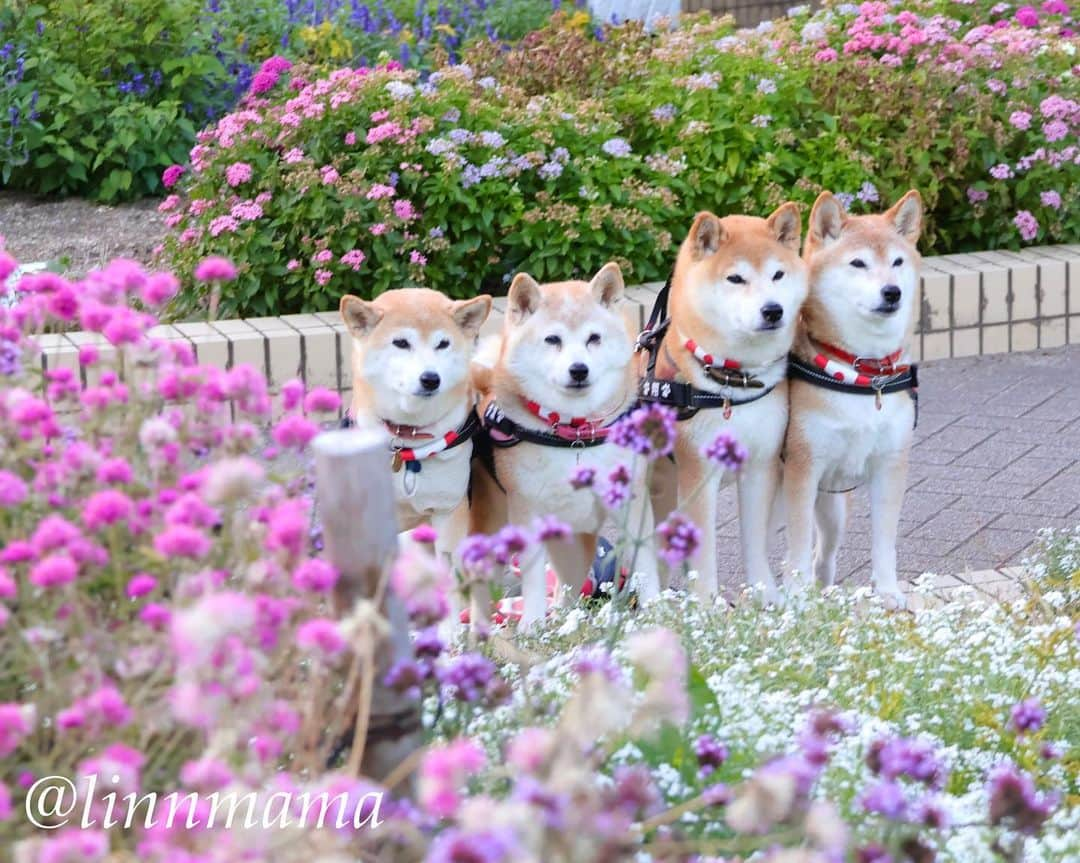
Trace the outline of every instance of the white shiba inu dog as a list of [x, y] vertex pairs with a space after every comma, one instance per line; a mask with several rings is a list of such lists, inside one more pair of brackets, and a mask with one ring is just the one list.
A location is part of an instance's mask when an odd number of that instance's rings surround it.
[[479, 332], [493, 304], [489, 295], [456, 302], [430, 289], [400, 289], [386, 292], [369, 302], [349, 294], [340, 300], [340, 311], [352, 337], [352, 421], [383, 425], [392, 436], [387, 457], [393, 470], [399, 528], [406, 531], [428, 523], [437, 531], [436, 550], [451, 555], [467, 531], [470, 464], [473, 450], [472, 435], [480, 428], [468, 369]]
[[875, 589], [898, 607], [906, 605], [896, 575], [896, 538], [915, 420], [917, 379], [908, 354], [921, 260], [916, 248], [924, 213], [920, 196], [913, 189], [883, 215], [849, 216], [830, 193], [822, 193], [813, 207], [804, 255], [809, 267], [810, 290], [794, 348], [790, 389], [791, 418], [786, 441], [784, 483], [788, 522], [789, 562], [805, 581], [811, 572], [812, 528], [816, 518], [818, 543], [812, 570], [821, 586], [833, 584], [836, 574], [836, 558], [846, 518], [845, 495], [838, 493], [868, 481], [872, 508], [872, 576]]
[[[541, 285], [522, 272], [512, 281], [503, 331], [490, 366], [475, 363], [477, 384], [488, 407], [484, 414], [492, 440], [495, 479], [474, 477], [473, 529], [489, 533], [501, 522], [527, 526], [539, 517], [553, 515], [572, 528], [570, 540], [556, 540], [526, 552], [521, 561], [523, 604], [522, 626], [544, 619], [546, 608], [545, 554], [570, 596], [578, 596], [596, 552], [598, 534], [609, 513], [592, 488], [574, 488], [569, 481], [576, 469], [593, 469], [599, 485], [619, 466], [630, 463], [631, 452], [605, 442], [608, 427], [635, 403], [636, 379], [632, 363], [633, 339], [621, 309], [625, 286], [618, 265], [609, 262], [590, 282], [576, 281]], [[653, 536], [651, 507], [644, 489], [644, 464], [631, 472], [630, 525], [644, 524], [644, 535]], [[643, 601], [657, 595], [655, 547], [650, 543], [638, 551], [635, 568], [646, 576], [637, 593]]]
[[699, 574], [692, 588], [703, 598], [718, 592], [715, 533], [719, 484], [699, 489], [701, 478], [711, 471], [706, 451], [722, 432], [730, 433], [748, 452], [737, 478], [742, 556], [749, 584], [767, 601], [779, 601], [777, 585], [769, 565], [767, 548], [771, 513], [780, 478], [780, 456], [788, 415], [786, 369], [797, 317], [807, 292], [806, 269], [798, 253], [802, 225], [796, 204], [788, 202], [766, 219], [735, 215], [722, 218], [707, 212], [698, 214], [679, 252], [670, 285], [669, 322], [651, 354], [656, 366], [642, 381], [641, 396], [677, 407], [680, 417], [675, 453], [678, 507], [700, 527], [706, 538], [688, 563]]

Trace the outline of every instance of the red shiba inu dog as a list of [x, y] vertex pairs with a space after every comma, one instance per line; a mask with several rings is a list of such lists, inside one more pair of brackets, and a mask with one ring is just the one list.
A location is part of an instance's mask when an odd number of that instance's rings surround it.
[[[806, 268], [798, 253], [802, 225], [796, 204], [788, 202], [766, 219], [736, 215], [721, 218], [709, 212], [698, 213], [679, 252], [670, 284], [669, 322], [653, 321], [641, 340], [650, 351], [649, 367], [641, 384], [641, 397], [676, 407], [680, 417], [675, 453], [678, 507], [698, 525], [706, 537], [688, 563], [698, 573], [692, 587], [701, 597], [713, 596], [718, 591], [715, 533], [720, 482], [699, 489], [701, 478], [711, 471], [708, 449], [722, 432], [730, 433], [746, 450], [746, 459], [737, 477], [742, 556], [749, 584], [768, 602], [780, 601], [777, 584], [769, 565], [767, 546], [771, 513], [780, 478], [780, 454], [788, 419], [787, 362], [798, 314], [807, 292]], [[653, 315], [659, 319], [663, 297]]]
[[[823, 587], [835, 582], [836, 559], [846, 517], [845, 490], [869, 482], [873, 524], [872, 545], [872, 578], [875, 589], [897, 607], [906, 605], [896, 575], [896, 538], [915, 420], [917, 379], [908, 352], [919, 279], [920, 257], [916, 249], [924, 213], [920, 196], [913, 190], [882, 215], [848, 216], [831, 193], [823, 193], [813, 206], [804, 256], [809, 268], [810, 289], [793, 352], [790, 389], [790, 421], [786, 441], [784, 484], [788, 522], [789, 562], [804, 581], [813, 573]], [[812, 533], [816, 517], [818, 544], [812, 559]]]
[[[474, 363], [474, 378], [487, 408], [483, 415], [491, 436], [495, 478], [474, 476], [473, 529], [491, 532], [501, 524], [527, 525], [544, 516], [554, 516], [572, 528], [571, 540], [558, 539], [528, 550], [521, 561], [524, 627], [543, 619], [546, 609], [545, 555], [570, 595], [577, 597], [595, 556], [598, 533], [609, 512], [591, 487], [574, 487], [569, 480], [576, 469], [592, 470], [600, 482], [632, 457], [629, 451], [605, 442], [609, 426], [634, 404], [636, 388], [632, 336], [621, 308], [625, 286], [618, 266], [609, 262], [590, 282], [576, 281], [540, 285], [528, 274], [518, 273], [511, 285], [502, 336], [491, 343], [491, 357]], [[653, 536], [651, 508], [644, 486], [645, 467], [629, 471], [636, 483], [629, 490], [630, 524], [644, 524], [644, 536]], [[635, 569], [642, 573], [637, 593], [643, 601], [659, 594], [654, 545], [650, 541], [637, 552]]]
[[398, 523], [403, 531], [428, 523], [437, 530], [437, 551], [452, 555], [468, 528], [468, 492], [474, 434], [480, 429], [468, 370], [479, 332], [493, 304], [489, 295], [456, 302], [430, 289], [402, 289], [385, 292], [370, 302], [348, 294], [341, 299], [340, 311], [353, 339], [351, 420], [384, 426], [391, 436], [387, 457], [393, 471]]

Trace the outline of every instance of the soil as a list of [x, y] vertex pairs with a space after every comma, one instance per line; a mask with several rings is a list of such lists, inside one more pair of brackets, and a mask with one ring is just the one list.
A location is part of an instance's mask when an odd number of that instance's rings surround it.
[[156, 210], [158, 199], [146, 199], [127, 204], [108, 206], [81, 199], [41, 199], [20, 193], [0, 192], [0, 234], [6, 238], [6, 250], [21, 263], [48, 262], [73, 275], [82, 275], [116, 257], [130, 258], [145, 264], [151, 264], [152, 250], [162, 239], [167, 231], [162, 217]]

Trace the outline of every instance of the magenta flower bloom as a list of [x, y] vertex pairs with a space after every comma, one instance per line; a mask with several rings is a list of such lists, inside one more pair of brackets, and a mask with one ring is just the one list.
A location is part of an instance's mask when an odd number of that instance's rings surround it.
[[673, 512], [657, 527], [657, 533], [660, 540], [658, 554], [670, 567], [676, 567], [691, 558], [701, 543], [701, 531], [688, 517], [678, 512]]
[[571, 487], [577, 490], [594, 487], [596, 472], [594, 468], [587, 466], [579, 466], [574, 469], [569, 480]]
[[730, 471], [738, 470], [746, 460], [748, 454], [745, 448], [741, 446], [736, 439], [725, 433], [720, 433], [714, 441], [705, 449], [704, 454], [709, 461]]
[[899, 784], [888, 779], [877, 783], [864, 792], [860, 799], [861, 806], [868, 812], [878, 813], [891, 820], [898, 820], [902, 818], [907, 808], [907, 801]]
[[327, 561], [315, 558], [304, 561], [294, 571], [292, 580], [295, 587], [300, 590], [315, 592], [326, 592], [333, 588], [339, 578], [339, 574], [335, 567]]
[[0, 507], [12, 507], [21, 504], [26, 498], [28, 491], [26, 484], [16, 475], [8, 471], [0, 471]]
[[291, 379], [283, 384], [281, 388], [282, 406], [285, 411], [293, 411], [299, 406], [304, 396], [304, 385], [302, 381], [298, 379]]
[[147, 279], [140, 291], [140, 296], [145, 304], [152, 307], [162, 305], [176, 295], [179, 289], [179, 281], [170, 273], [153, 273]]
[[107, 489], [93, 494], [84, 504], [81, 516], [83, 522], [90, 531], [113, 525], [130, 518], [133, 512], [133, 505], [129, 497], [122, 492], [112, 489]]
[[647, 403], [614, 424], [609, 435], [610, 442], [652, 460], [669, 455], [674, 449], [676, 430], [676, 413], [672, 408], [654, 403]]
[[419, 543], [434, 544], [438, 536], [437, 531], [430, 525], [425, 524], [419, 526], [411, 531], [410, 536], [412, 540]]
[[1017, 23], [1024, 27], [1030, 28], [1034, 28], [1038, 26], [1039, 20], [1038, 12], [1033, 6], [1024, 6], [1017, 10], [1014, 17]]
[[307, 650], [320, 652], [327, 657], [336, 657], [346, 649], [347, 643], [336, 621], [324, 618], [316, 618], [307, 621], [298, 627], [296, 635], [296, 642], [298, 646]]
[[299, 414], [292, 414], [283, 418], [273, 429], [272, 436], [275, 442], [284, 447], [288, 447], [300, 450], [307, 446], [319, 431], [319, 426]]
[[74, 560], [67, 554], [56, 554], [47, 556], [31, 567], [28, 578], [31, 584], [44, 588], [51, 588], [65, 585], [74, 581], [78, 574], [78, 567]]
[[139, 573], [132, 577], [127, 584], [125, 592], [128, 597], [132, 599], [139, 598], [149, 594], [155, 589], [157, 582], [153, 576], [145, 573]]
[[201, 261], [194, 271], [195, 278], [201, 281], [229, 281], [236, 277], [237, 271], [234, 265], [225, 258], [218, 256], [210, 256]]
[[694, 749], [700, 768], [700, 774], [705, 776], [721, 766], [727, 759], [729, 754], [727, 746], [710, 735], [706, 734], [698, 737], [694, 745]]
[[195, 560], [203, 558], [209, 553], [212, 544], [210, 540], [202, 531], [184, 524], [175, 524], [168, 527], [154, 538], [153, 544], [156, 551], [166, 557], [171, 558], [187, 558]]
[[1040, 193], [1040, 198], [1042, 205], [1055, 210], [1060, 209], [1062, 203], [1062, 199], [1059, 193], [1055, 190], [1051, 190]]
[[34, 722], [35, 711], [33, 706], [9, 702], [0, 704], [0, 757], [7, 757], [13, 753], [24, 738], [31, 733]]
[[1013, 220], [1022, 238], [1025, 242], [1029, 242], [1035, 239], [1039, 231], [1040, 226], [1034, 215], [1029, 210], [1022, 210], [1017, 212]]
[[461, 738], [443, 745], [429, 749], [421, 765], [418, 786], [418, 796], [421, 807], [431, 815], [444, 818], [453, 815], [462, 801], [461, 790], [467, 777], [480, 771], [486, 762], [483, 750], [472, 740]]
[[166, 168], [162, 175], [162, 182], [164, 187], [168, 189], [174, 187], [185, 172], [185, 167], [181, 165], [175, 164]]

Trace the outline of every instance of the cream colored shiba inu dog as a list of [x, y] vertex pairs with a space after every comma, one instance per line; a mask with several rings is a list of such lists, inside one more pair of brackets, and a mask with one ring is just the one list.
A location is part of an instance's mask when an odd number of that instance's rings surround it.
[[[486, 366], [478, 361], [475, 374], [486, 404], [484, 417], [492, 442], [495, 479], [474, 477], [473, 529], [490, 533], [501, 521], [526, 527], [542, 516], [555, 516], [574, 531], [570, 540], [558, 539], [528, 550], [521, 561], [523, 605], [522, 626], [542, 620], [546, 611], [545, 555], [557, 574], [565, 597], [577, 597], [595, 555], [598, 533], [609, 514], [595, 488], [573, 486], [570, 481], [575, 471], [593, 471], [598, 489], [620, 465], [629, 465], [631, 453], [605, 441], [609, 426], [635, 403], [636, 378], [632, 363], [633, 340], [621, 307], [625, 286], [618, 266], [609, 262], [590, 282], [574, 281], [541, 285], [522, 272], [511, 283], [503, 331]], [[653, 536], [651, 507], [644, 486], [644, 464], [628, 471], [634, 482], [628, 486], [631, 525], [644, 524], [644, 536]], [[645, 579], [638, 586], [639, 599], [648, 599], [658, 594], [655, 549], [651, 541], [637, 553], [635, 568]]]
[[702, 529], [705, 538], [688, 564], [698, 574], [692, 589], [705, 598], [718, 591], [715, 533], [720, 482], [700, 489], [701, 480], [712, 469], [706, 451], [722, 432], [730, 433], [746, 450], [746, 460], [737, 476], [742, 556], [749, 584], [771, 603], [780, 599], [768, 558], [769, 523], [780, 476], [780, 454], [788, 419], [787, 360], [799, 311], [807, 292], [806, 269], [798, 253], [802, 225], [796, 204], [788, 202], [766, 219], [735, 215], [722, 218], [707, 212], [698, 214], [679, 252], [670, 284], [670, 320], [643, 334], [643, 344], [649, 347], [651, 371], [647, 369], [641, 385], [641, 397], [674, 406], [680, 415], [675, 453], [678, 507]]
[[479, 332], [491, 309], [492, 299], [487, 295], [456, 302], [430, 289], [400, 289], [386, 292], [369, 302], [349, 294], [340, 300], [340, 312], [353, 340], [352, 361], [353, 394], [350, 412], [353, 422], [383, 425], [391, 436], [387, 458], [392, 467], [399, 527], [406, 531], [428, 523], [438, 532], [436, 547], [439, 553], [452, 554], [468, 528], [468, 491], [474, 435], [480, 428], [468, 369]]
[[813, 207], [804, 255], [809, 267], [810, 289], [792, 356], [790, 392], [791, 417], [786, 442], [784, 484], [788, 522], [789, 562], [804, 580], [810, 579], [812, 552], [812, 526], [817, 519], [817, 549], [812, 571], [822, 586], [835, 582], [836, 558], [846, 518], [846, 496], [840, 493], [867, 481], [872, 509], [872, 578], [875, 589], [899, 608], [905, 604], [896, 575], [896, 537], [916, 416], [916, 377], [908, 353], [919, 279], [920, 257], [915, 247], [921, 232], [923, 210], [920, 195], [912, 190], [882, 215], [848, 216], [831, 193], [822, 193]]

